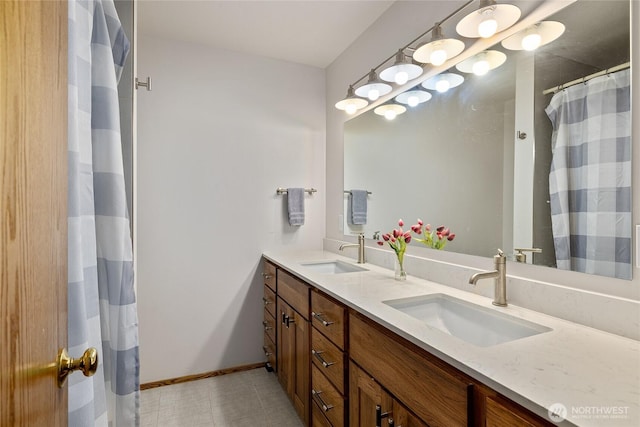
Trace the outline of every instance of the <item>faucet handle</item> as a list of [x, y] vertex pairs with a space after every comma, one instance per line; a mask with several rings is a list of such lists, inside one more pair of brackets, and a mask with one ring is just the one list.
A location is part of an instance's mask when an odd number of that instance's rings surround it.
[[498, 249], [497, 252], [498, 252], [494, 257], [494, 262], [498, 264], [502, 264], [506, 263], [506, 257], [504, 253], [501, 249]]

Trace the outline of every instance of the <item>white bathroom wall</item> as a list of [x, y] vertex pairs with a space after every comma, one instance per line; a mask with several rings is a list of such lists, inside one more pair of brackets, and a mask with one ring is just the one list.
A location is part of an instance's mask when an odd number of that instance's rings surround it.
[[[327, 208], [326, 213], [327, 237], [331, 239], [355, 241], [353, 237], [344, 237], [338, 218], [344, 212], [343, 197], [343, 123], [348, 117], [345, 113], [334, 108], [335, 103], [344, 97], [349, 84], [353, 82], [398, 49], [430, 27], [435, 22], [463, 3], [456, 1], [430, 1], [426, 2], [396, 2], [360, 37], [327, 68], [326, 95], [327, 114]], [[580, 290], [594, 295], [603, 294], [636, 302], [640, 301], [640, 269], [636, 264], [637, 240], [634, 240], [634, 261], [633, 280], [629, 281], [558, 270], [552, 268], [509, 264], [508, 274], [538, 281], [542, 287], [550, 283]], [[433, 259], [474, 268], [492, 268], [491, 259], [430, 250]], [[633, 1], [632, 40], [640, 40], [640, 2]], [[640, 224], [640, 184], [633, 186], [633, 224]], [[640, 108], [633, 108], [633, 141], [640, 140]], [[633, 100], [640, 100], [640, 73], [633, 73]], [[640, 67], [640, 43], [633, 43], [632, 68]], [[634, 143], [633, 154], [634, 164], [640, 164], [640, 149]], [[633, 183], [640, 183], [640, 167], [634, 167]], [[607, 317], [607, 308], [593, 311], [593, 316]], [[635, 309], [631, 323], [637, 324], [639, 311]], [[390, 231], [394, 224], [389, 224]]]
[[[266, 250], [320, 249], [325, 232], [325, 103], [324, 70], [301, 65], [138, 34], [138, 76], [152, 76], [153, 91], [138, 90], [137, 203], [137, 276], [140, 337], [141, 383], [227, 368], [265, 360], [258, 344], [263, 340], [260, 265], [261, 253]], [[318, 193], [306, 197], [306, 221], [303, 227], [289, 227], [286, 217], [286, 197], [274, 193], [280, 187], [317, 187]]]

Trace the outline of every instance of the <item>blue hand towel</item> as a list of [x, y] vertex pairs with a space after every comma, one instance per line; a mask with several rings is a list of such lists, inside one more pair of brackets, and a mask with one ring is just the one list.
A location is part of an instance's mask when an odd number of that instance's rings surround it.
[[366, 190], [350, 190], [351, 202], [351, 216], [352, 224], [357, 225], [365, 225], [367, 222], [367, 197], [368, 195]]
[[299, 226], [304, 225], [305, 214], [304, 211], [304, 188], [287, 188], [288, 213], [289, 223], [292, 226]]

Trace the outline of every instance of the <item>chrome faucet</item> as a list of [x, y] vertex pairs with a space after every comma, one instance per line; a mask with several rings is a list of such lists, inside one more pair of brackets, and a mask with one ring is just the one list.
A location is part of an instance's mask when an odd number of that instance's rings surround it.
[[340, 245], [339, 250], [342, 251], [346, 248], [351, 247], [358, 247], [358, 259], [357, 264], [361, 264], [365, 263], [365, 240], [364, 233], [360, 233], [358, 236], [358, 243], [356, 244], [347, 243]]
[[506, 258], [502, 250], [498, 248], [498, 254], [494, 256], [494, 260], [495, 270], [477, 273], [471, 276], [469, 283], [476, 286], [477, 281], [482, 279], [495, 278], [495, 287], [493, 305], [500, 306], [507, 306], [506, 293]]

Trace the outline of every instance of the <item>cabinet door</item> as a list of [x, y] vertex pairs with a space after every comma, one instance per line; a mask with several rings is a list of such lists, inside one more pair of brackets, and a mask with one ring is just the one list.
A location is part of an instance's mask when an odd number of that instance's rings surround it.
[[294, 343], [285, 322], [286, 317], [290, 314], [291, 309], [279, 296], [277, 299], [277, 309], [275, 322], [277, 326], [277, 371], [279, 382], [287, 394], [291, 396], [293, 388], [292, 382], [293, 378], [293, 367], [295, 348], [293, 347]]
[[[371, 427], [375, 426], [388, 425], [388, 417], [393, 408], [393, 400], [372, 377], [352, 362], [349, 367], [349, 427]], [[377, 416], [377, 412], [388, 415], [383, 419]]]
[[278, 326], [278, 339], [277, 346], [278, 350], [277, 367], [278, 378], [283, 388], [291, 400], [301, 419], [308, 425], [310, 413], [309, 401], [310, 391], [309, 322], [289, 306], [285, 301], [277, 297], [277, 315], [276, 322]]
[[305, 425], [309, 425], [310, 404], [310, 347], [309, 322], [292, 308], [289, 320], [289, 332], [293, 341], [294, 354], [292, 366], [293, 372], [293, 380], [292, 399], [296, 410], [305, 423]]

